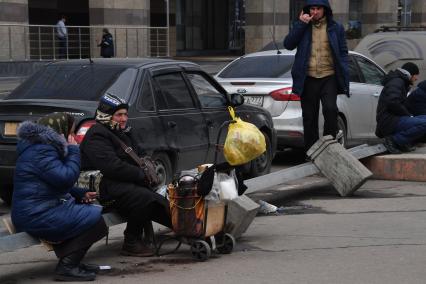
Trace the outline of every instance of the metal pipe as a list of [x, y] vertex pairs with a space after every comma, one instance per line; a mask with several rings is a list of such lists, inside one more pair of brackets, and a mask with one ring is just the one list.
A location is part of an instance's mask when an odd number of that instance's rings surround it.
[[9, 35], [9, 60], [12, 61], [12, 46], [11, 33], [11, 29], [10, 25], [8, 31]]
[[79, 58], [81, 59], [82, 58], [81, 53], [81, 28], [78, 28], [79, 38]]
[[170, 57], [170, 43], [169, 45], [170, 40], [169, 35], [170, 37], [170, 19], [169, 12], [170, 14], [169, 5], [169, 0], [165, 0], [166, 2], [166, 22], [167, 32], [166, 30], [167, 40], [166, 42], [167, 46], [167, 57]]
[[41, 51], [41, 43], [40, 28], [41, 28], [39, 25], [38, 30], [38, 37], [39, 53], [39, 58], [40, 62], [42, 60]]
[[125, 29], [126, 41], [126, 58], [128, 58], [128, 32], [127, 31], [129, 30]]
[[118, 44], [116, 33], [116, 29], [114, 29], [114, 37], [115, 43], [114, 47], [115, 51], [114, 54], [116, 58], [117, 56], [117, 42]]
[[139, 57], [139, 30], [136, 30], [136, 49], [137, 53], [136, 57]]
[[276, 0], [273, 0], [273, 39], [275, 42], [275, 38], [276, 22]]
[[52, 34], [53, 50], [53, 59], [56, 60], [56, 46], [55, 29], [53, 26], [52, 30]]
[[27, 45], [29, 44], [28, 41], [28, 35], [26, 27], [24, 27], [24, 54], [25, 60], [28, 60], [28, 56], [29, 58], [28, 54]]

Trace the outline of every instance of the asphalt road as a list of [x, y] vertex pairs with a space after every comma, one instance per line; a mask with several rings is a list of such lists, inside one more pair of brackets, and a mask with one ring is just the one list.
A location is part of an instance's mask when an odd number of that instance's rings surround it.
[[[163, 257], [145, 258], [135, 258], [118, 256], [121, 244], [123, 226], [116, 226], [111, 229], [110, 243], [107, 247], [101, 240], [89, 253], [85, 261], [102, 264], [110, 265], [114, 268], [107, 274], [99, 275], [96, 283], [229, 283], [360, 283], [424, 283], [426, 276], [424, 265], [426, 261], [426, 194], [424, 190], [426, 183], [377, 181], [368, 182], [351, 198], [341, 198], [330, 188], [307, 193], [298, 198], [276, 204], [284, 206], [283, 214], [257, 217], [249, 229], [238, 242], [234, 252], [229, 255], [218, 255], [203, 263], [192, 261], [188, 246], [184, 245], [177, 253]], [[47, 253], [39, 245], [16, 252], [3, 254], [0, 259], [0, 283], [51, 283], [51, 272], [57, 263], [53, 253]]]

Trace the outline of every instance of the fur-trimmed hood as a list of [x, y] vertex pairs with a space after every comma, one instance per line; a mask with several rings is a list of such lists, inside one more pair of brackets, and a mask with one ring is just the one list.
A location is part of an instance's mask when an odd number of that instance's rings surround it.
[[17, 130], [18, 139], [22, 141], [21, 145], [18, 145], [18, 152], [22, 153], [28, 146], [36, 144], [46, 144], [51, 145], [58, 149], [62, 156], [66, 157], [68, 153], [68, 144], [64, 136], [59, 134], [52, 129], [46, 126], [42, 125], [30, 121], [26, 121], [21, 123]]

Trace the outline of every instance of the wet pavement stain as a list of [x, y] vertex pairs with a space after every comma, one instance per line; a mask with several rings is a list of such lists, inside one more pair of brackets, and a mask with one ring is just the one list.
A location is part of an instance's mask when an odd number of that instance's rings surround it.
[[136, 263], [124, 260], [117, 262], [123, 267], [115, 267], [110, 270], [99, 273], [104, 275], [116, 277], [125, 277], [125, 275], [130, 275], [142, 273], [164, 272], [166, 270], [160, 266], [172, 266], [183, 265], [182, 268], [185, 269], [187, 264], [192, 264], [197, 262], [196, 260], [187, 258], [155, 258], [145, 261]]
[[197, 261], [193, 259], [183, 258], [157, 258], [159, 259], [154, 259], [147, 261], [150, 263], [155, 264], [162, 263], [172, 265], [178, 265], [187, 264], [196, 263]]

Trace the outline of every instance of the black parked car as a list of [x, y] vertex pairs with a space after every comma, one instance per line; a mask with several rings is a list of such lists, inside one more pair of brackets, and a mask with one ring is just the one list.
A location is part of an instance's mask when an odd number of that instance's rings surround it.
[[[159, 162], [158, 171], [164, 183], [170, 181], [174, 174], [180, 170], [193, 168], [200, 164], [213, 162], [219, 130], [222, 123], [231, 119], [226, 106], [231, 105], [236, 107], [237, 115], [246, 121], [253, 123], [265, 134], [268, 149], [264, 155], [243, 167], [247, 177], [258, 176], [269, 172], [276, 147], [276, 135], [270, 114], [262, 108], [243, 104], [244, 98], [236, 93], [230, 95], [210, 76], [201, 70], [198, 65], [188, 62], [163, 59], [100, 59], [95, 61], [79, 60], [48, 64], [17, 88], [0, 103], [0, 197], [9, 203], [13, 185], [13, 174], [16, 157], [16, 130], [19, 123], [25, 120], [36, 120], [40, 117], [52, 112], [68, 112], [75, 117], [78, 125], [76, 134], [77, 140], [82, 141], [86, 132], [94, 123], [94, 113], [100, 97], [107, 92], [118, 96], [129, 102], [129, 123], [133, 128], [139, 140], [139, 147]], [[221, 136], [221, 141], [225, 141], [226, 129]], [[223, 160], [222, 153], [219, 160]]]

